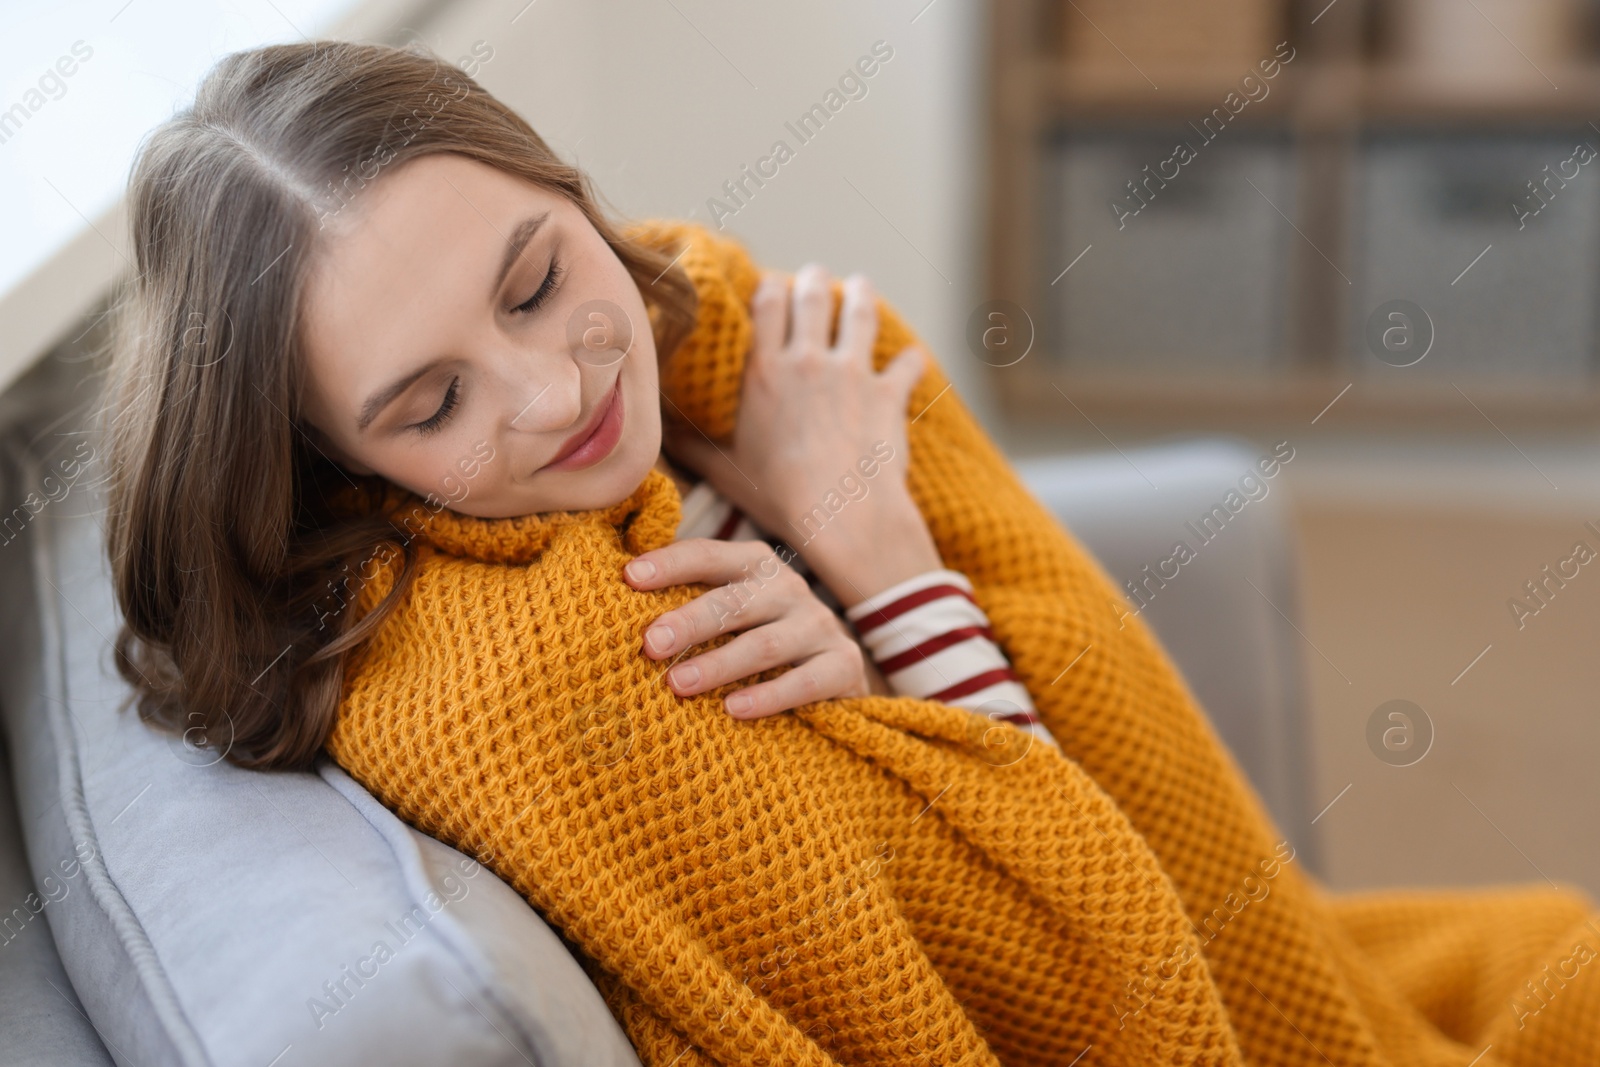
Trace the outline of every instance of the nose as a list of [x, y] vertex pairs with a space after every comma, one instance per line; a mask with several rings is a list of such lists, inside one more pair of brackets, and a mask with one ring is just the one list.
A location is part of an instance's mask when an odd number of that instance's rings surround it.
[[530, 432], [538, 432], [537, 420], [529, 419], [529, 413], [549, 391], [551, 387], [550, 383], [546, 383], [535, 392], [532, 397], [510, 420], [510, 425], [514, 428]]
[[546, 433], [574, 428], [582, 417], [582, 376], [579, 366], [570, 359], [556, 360], [540, 360], [531, 367], [524, 363], [516, 380], [520, 387], [508, 390], [517, 406], [511, 409], [510, 427], [528, 433]]

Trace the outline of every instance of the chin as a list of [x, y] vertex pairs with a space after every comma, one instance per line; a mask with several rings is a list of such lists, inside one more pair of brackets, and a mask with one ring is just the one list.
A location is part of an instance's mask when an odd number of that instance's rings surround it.
[[615, 455], [609, 458], [616, 463], [603, 462], [590, 471], [573, 472], [578, 475], [590, 474], [590, 479], [585, 485], [582, 495], [588, 502], [568, 510], [589, 510], [610, 507], [627, 498], [646, 477], [654, 464], [655, 453], [645, 455]]
[[502, 516], [561, 511], [584, 511], [608, 508], [626, 499], [641, 483], [654, 465], [656, 454], [652, 451], [624, 454], [620, 451], [590, 468], [563, 473], [562, 485], [550, 484], [540, 490], [531, 507], [507, 505]]

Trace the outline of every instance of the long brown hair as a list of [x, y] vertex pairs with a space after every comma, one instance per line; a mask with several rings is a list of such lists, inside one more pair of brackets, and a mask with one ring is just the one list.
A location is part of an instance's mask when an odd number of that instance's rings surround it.
[[[130, 179], [129, 204], [137, 269], [120, 302], [102, 418], [109, 470], [106, 531], [115, 589], [124, 620], [115, 644], [117, 669], [132, 686], [141, 718], [248, 768], [309, 768], [335, 723], [346, 657], [397, 605], [416, 569], [414, 533], [392, 524], [379, 508], [352, 513], [331, 503], [351, 486], [375, 503], [388, 486], [380, 477], [351, 475], [324, 456], [298, 402], [305, 379], [299, 316], [302, 288], [324, 222], [390, 169], [429, 152], [456, 152], [561, 195], [580, 208], [631, 273], [649, 310], [659, 358], [665, 360], [695, 325], [694, 286], [668, 253], [624, 238], [601, 211], [585, 174], [560, 160], [530, 126], [458, 69], [419, 50], [326, 41], [265, 47], [227, 56], [205, 77], [192, 107], [155, 130], [142, 146]], [[397, 582], [376, 610], [355, 621], [351, 586], [397, 552], [404, 560]]]

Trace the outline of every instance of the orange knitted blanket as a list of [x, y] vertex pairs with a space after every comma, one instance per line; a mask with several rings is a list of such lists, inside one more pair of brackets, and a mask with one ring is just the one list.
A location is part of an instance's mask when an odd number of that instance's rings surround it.
[[[485, 861], [569, 939], [647, 1065], [965, 1065], [1131, 1067], [1178, 1064], [1439, 1067], [1576, 1067], [1600, 1063], [1600, 920], [1582, 893], [1545, 887], [1331, 896], [1304, 873], [1143, 622], [1114, 610], [1119, 598], [1096, 564], [1025, 489], [932, 362], [910, 400], [909, 483], [947, 566], [963, 571], [1064, 756], [1013, 728], [937, 702], [879, 696], [825, 701], [763, 720], [735, 721], [719, 708], [726, 689], [679, 699], [640, 648], [644, 625], [705, 587], [634, 592], [620, 576], [631, 555], [671, 542], [681, 511], [673, 482], [654, 470], [627, 499], [607, 509], [490, 521], [439, 511], [396, 489], [389, 496], [420, 528], [421, 571], [400, 608], [350, 661], [330, 755], [406, 822]], [[677, 253], [700, 293], [698, 328], [662, 369], [671, 404], [716, 438], [733, 429], [757, 267], [738, 245], [693, 224], [651, 221], [630, 232]], [[880, 302], [879, 367], [916, 337]], [[369, 610], [394, 581], [389, 569], [362, 588], [357, 610]]]

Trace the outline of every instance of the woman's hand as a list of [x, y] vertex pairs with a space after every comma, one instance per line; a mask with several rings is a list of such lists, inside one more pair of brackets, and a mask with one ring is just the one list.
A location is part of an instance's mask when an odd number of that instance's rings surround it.
[[880, 374], [873, 368], [872, 355], [878, 329], [876, 296], [868, 279], [857, 274], [845, 280], [836, 344], [829, 344], [833, 305], [830, 276], [822, 267], [808, 263], [793, 279], [792, 310], [789, 280], [782, 274], [766, 273], [752, 300], [754, 338], [744, 374], [737, 424], [730, 447], [716, 447], [693, 431], [668, 425], [666, 451], [706, 479], [760, 527], [790, 543], [847, 608], [902, 580], [943, 565], [929, 532], [907, 489], [907, 401], [924, 368], [921, 350], [913, 346], [899, 353]]
[[823, 699], [866, 695], [877, 689], [866, 669], [864, 652], [841, 619], [816, 597], [802, 576], [783, 563], [765, 542], [695, 538], [641, 554], [625, 567], [625, 578], [634, 589], [647, 590], [698, 582], [718, 586], [687, 604], [661, 615], [646, 630], [643, 649], [654, 660], [677, 656], [723, 632], [746, 630], [733, 640], [673, 666], [668, 670], [668, 683], [679, 696], [695, 695], [776, 667], [792, 666], [779, 677], [737, 690], [726, 697], [726, 710], [736, 718], [760, 718]]

